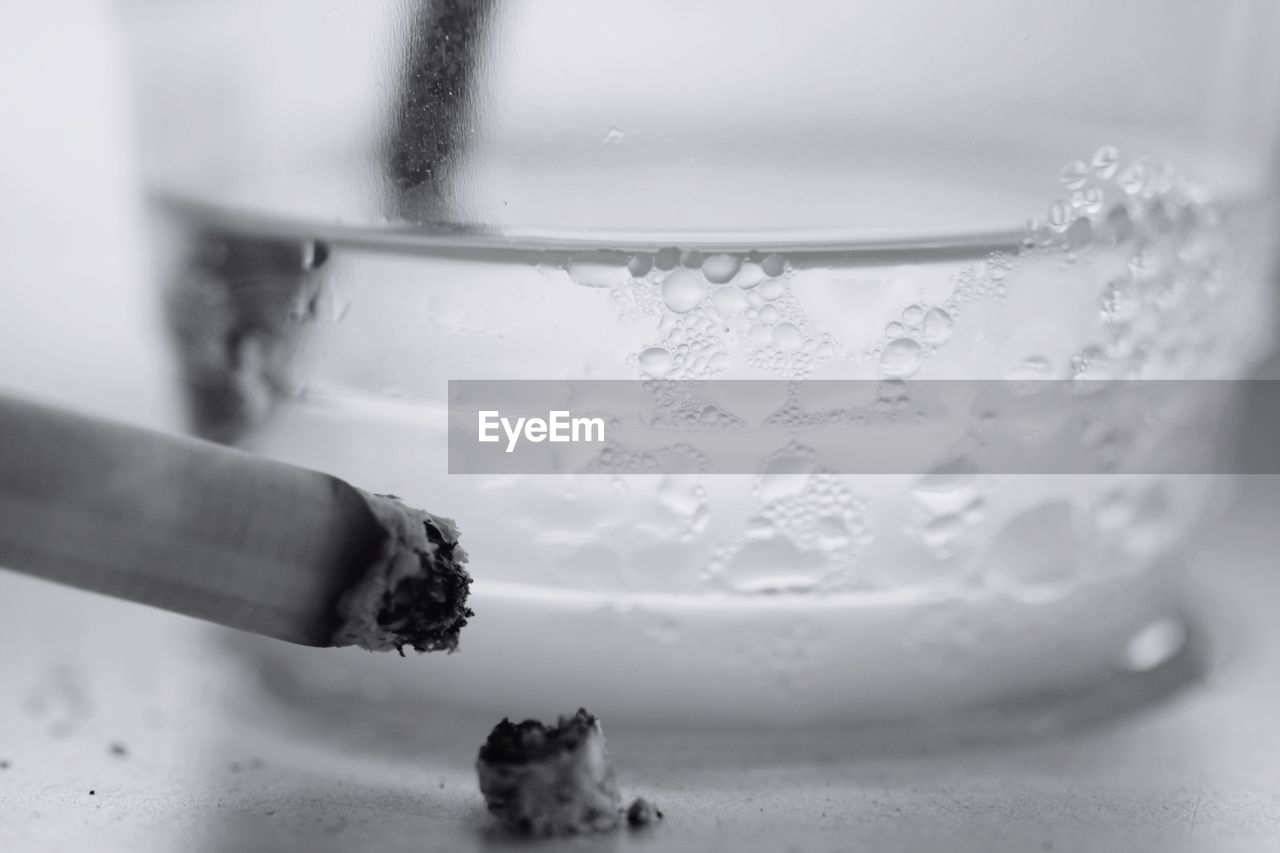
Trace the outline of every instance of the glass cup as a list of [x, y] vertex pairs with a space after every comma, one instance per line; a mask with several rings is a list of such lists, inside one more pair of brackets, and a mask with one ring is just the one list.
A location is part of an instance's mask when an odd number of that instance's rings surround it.
[[[1280, 78], [1271, 44], [1280, 11], [1268, 2], [922, 3], [563, 2], [555, 4], [226, 2], [206, 7], [136, 0], [126, 6], [140, 128], [166, 300], [195, 433], [336, 475], [458, 521], [474, 572], [474, 618], [458, 655], [413, 664], [337, 652], [353, 679], [402, 695], [495, 712], [552, 714], [582, 704], [612, 720], [695, 726], [917, 725], [924, 730], [1042, 718], [1128, 683], [1144, 696], [1186, 668], [1193, 629], [1169, 565], [1221, 497], [1218, 477], [1175, 472], [1012, 473], [983, 470], [967, 452], [944, 446], [927, 469], [885, 473], [835, 473], [795, 435], [761, 450], [754, 469], [729, 475], [674, 463], [648, 474], [601, 466], [559, 475], [449, 473], [449, 380], [771, 380], [777, 400], [736, 401], [759, 418], [813, 380], [845, 380], [876, 389], [871, 411], [889, 429], [915, 381], [1231, 380], [1246, 376], [1270, 344], [1273, 170]], [[1122, 462], [1136, 450], [1123, 429], [1103, 416], [1087, 442]], [[335, 654], [273, 648], [299, 674], [317, 666], [333, 684]], [[1232, 387], [1222, 383], [1205, 443], [1229, 440]], [[1158, 452], [1173, 453], [1175, 425], [1145, 435]]]

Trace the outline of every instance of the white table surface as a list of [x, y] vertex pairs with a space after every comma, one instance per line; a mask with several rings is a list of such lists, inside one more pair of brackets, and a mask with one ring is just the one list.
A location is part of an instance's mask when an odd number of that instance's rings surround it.
[[[412, 719], [371, 729], [317, 700], [304, 707], [263, 690], [255, 666], [227, 644], [230, 632], [184, 618], [0, 572], [0, 762], [0, 850], [191, 851], [310, 850], [484, 850], [518, 843], [494, 830], [482, 807], [471, 762], [493, 719]], [[695, 753], [659, 742], [630, 743], [626, 732], [609, 732], [625, 793], [650, 795], [666, 810], [667, 820], [653, 831], [566, 842], [567, 849], [740, 850], [1146, 851], [1280, 850], [1280, 583], [1273, 564], [1280, 537], [1274, 518], [1280, 478], [1250, 477], [1241, 507], [1189, 556], [1205, 590], [1201, 604], [1212, 616], [1218, 661], [1207, 680], [1135, 715], [1069, 737], [915, 757], [859, 756], [828, 742], [735, 761], [732, 751]]]

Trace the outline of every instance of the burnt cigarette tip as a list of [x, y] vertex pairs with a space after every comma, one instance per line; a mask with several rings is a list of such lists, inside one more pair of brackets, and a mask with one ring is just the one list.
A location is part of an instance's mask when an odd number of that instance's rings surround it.
[[373, 651], [402, 651], [406, 645], [420, 652], [440, 651], [451, 652], [457, 649], [460, 632], [474, 614], [466, 605], [472, 579], [466, 569], [466, 552], [458, 545], [459, 532], [454, 521], [410, 508], [393, 496], [361, 493], [386, 535], [380, 552], [359, 582], [340, 598], [337, 609], [341, 622], [331, 645], [340, 646], [354, 645]]

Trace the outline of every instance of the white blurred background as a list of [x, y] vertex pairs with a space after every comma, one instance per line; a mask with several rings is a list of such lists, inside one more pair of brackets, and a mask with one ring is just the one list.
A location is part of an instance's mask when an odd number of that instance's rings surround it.
[[16, 393], [150, 426], [174, 427], [176, 411], [154, 289], [150, 284], [122, 48], [113, 4], [105, 0], [71, 0], [55, 3], [22, 3], [20, 15], [7, 5], [0, 26], [0, 230], [0, 392]]

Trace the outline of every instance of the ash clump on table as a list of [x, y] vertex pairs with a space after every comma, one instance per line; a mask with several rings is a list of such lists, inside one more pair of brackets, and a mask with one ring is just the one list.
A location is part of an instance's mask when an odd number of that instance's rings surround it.
[[606, 750], [602, 729], [595, 717], [581, 708], [573, 717], [561, 717], [556, 726], [551, 727], [533, 719], [516, 724], [506, 718], [496, 726], [479, 752], [477, 765], [480, 787], [489, 811], [505, 825], [518, 832], [536, 836], [555, 836], [614, 829], [618, 824], [621, 798], [613, 769]]
[[474, 614], [466, 605], [472, 580], [465, 568], [466, 553], [458, 544], [459, 535], [455, 522], [408, 507], [393, 496], [361, 493], [385, 535], [380, 551], [359, 582], [340, 599], [337, 612], [343, 622], [333, 638], [333, 646], [356, 645], [372, 651], [398, 650], [403, 656], [403, 646], [409, 646], [420, 652], [439, 651], [451, 652], [457, 649], [460, 632]]
[[[508, 718], [497, 724], [480, 750], [476, 763], [480, 787], [489, 811], [507, 828], [524, 835], [543, 837], [609, 831], [621, 827], [624, 817], [615, 771], [609, 758], [602, 729], [598, 719], [582, 708], [571, 717], [562, 716], [554, 727], [533, 719], [513, 724]], [[625, 813], [626, 823], [641, 827], [661, 818], [661, 813], [647, 801], [639, 798]]]

